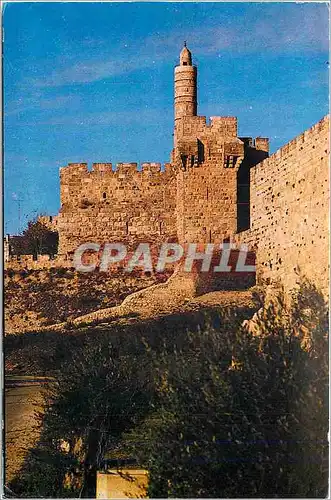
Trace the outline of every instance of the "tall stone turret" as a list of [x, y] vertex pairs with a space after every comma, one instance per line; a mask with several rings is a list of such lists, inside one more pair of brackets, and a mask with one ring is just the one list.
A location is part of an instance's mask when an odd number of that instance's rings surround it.
[[197, 116], [197, 68], [192, 65], [192, 57], [191, 53], [186, 46], [186, 41], [180, 55], [180, 65], [175, 67], [175, 72], [174, 76], [175, 84], [175, 125], [179, 118], [186, 116]]

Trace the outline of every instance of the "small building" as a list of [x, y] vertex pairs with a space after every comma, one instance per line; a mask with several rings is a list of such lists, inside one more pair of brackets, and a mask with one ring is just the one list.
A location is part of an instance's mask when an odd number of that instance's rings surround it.
[[96, 499], [109, 499], [132, 498], [147, 498], [148, 471], [143, 469], [136, 469], [125, 468], [121, 469], [111, 469], [97, 472], [96, 487]]
[[11, 253], [10, 248], [10, 237], [8, 233], [5, 237], [4, 242], [4, 263], [9, 262]]

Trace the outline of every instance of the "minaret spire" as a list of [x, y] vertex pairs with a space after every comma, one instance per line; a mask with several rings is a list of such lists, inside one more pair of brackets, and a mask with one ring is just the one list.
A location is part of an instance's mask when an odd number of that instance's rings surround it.
[[184, 41], [184, 46], [180, 53], [180, 63], [175, 69], [175, 121], [185, 116], [197, 116], [197, 69], [192, 63], [192, 55], [190, 51], [187, 47], [186, 41]]

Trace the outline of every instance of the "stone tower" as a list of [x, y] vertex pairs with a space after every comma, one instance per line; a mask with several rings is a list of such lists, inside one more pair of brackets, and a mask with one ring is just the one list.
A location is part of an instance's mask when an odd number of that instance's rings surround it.
[[[214, 116], [207, 120], [206, 116], [197, 116], [197, 69], [192, 64], [192, 54], [185, 45], [180, 54], [180, 64], [175, 69], [175, 114], [174, 147], [170, 160], [177, 172], [176, 204], [177, 234], [180, 242], [215, 243], [230, 241], [239, 229], [247, 228], [249, 216], [249, 168], [267, 156], [268, 140], [259, 138], [254, 146], [252, 140], [238, 138], [237, 118], [230, 116]], [[256, 162], [256, 149], [263, 149], [262, 154]]]
[[175, 105], [174, 103], [175, 111], [175, 127], [178, 120], [179, 119], [185, 116], [197, 116], [197, 67], [192, 65], [192, 57], [191, 53], [186, 46], [186, 41], [180, 55], [180, 65], [175, 67], [174, 79], [175, 83]]

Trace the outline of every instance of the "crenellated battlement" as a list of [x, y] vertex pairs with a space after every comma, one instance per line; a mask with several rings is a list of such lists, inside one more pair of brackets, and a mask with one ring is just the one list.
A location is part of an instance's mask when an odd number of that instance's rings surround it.
[[[305, 131], [290, 141], [279, 149], [274, 153], [254, 167], [255, 170], [262, 169], [269, 165], [274, 164], [283, 157], [287, 157], [291, 153], [295, 153], [299, 150], [300, 152], [304, 147], [304, 145], [312, 141], [320, 142], [320, 133], [329, 128], [329, 115], [327, 115], [321, 119], [321, 120]], [[269, 142], [268, 139], [262, 138], [255, 138], [255, 145], [256, 149], [260, 149]], [[313, 150], [316, 148], [312, 146]]]
[[148, 172], [147, 173], [151, 174], [160, 173], [161, 171], [161, 163], [148, 163], [144, 162], [146, 163], [142, 163], [142, 172], [144, 173]]
[[140, 165], [136, 162], [117, 163], [115, 169], [113, 163], [93, 163], [90, 171], [88, 167], [88, 163], [70, 163], [66, 166], [60, 168], [60, 174], [63, 179], [65, 178], [69, 179], [71, 176], [76, 178], [80, 176], [81, 178], [101, 176], [103, 177], [108, 174], [115, 176], [113, 177], [131, 174], [140, 177], [147, 173], [151, 175], [161, 174], [163, 176], [167, 176], [174, 173], [175, 169], [173, 163], [165, 163], [162, 169], [162, 164], [158, 162], [142, 162]]
[[65, 174], [69, 173], [71, 174], [84, 173], [88, 173], [88, 164], [86, 163], [68, 163], [68, 165], [60, 168], [60, 174]]
[[112, 163], [93, 163], [92, 166], [92, 172], [99, 173], [112, 173], [113, 171], [113, 167]]
[[221, 116], [214, 116], [210, 117], [210, 123], [206, 126], [213, 131], [225, 136], [229, 136], [234, 138], [237, 137], [237, 117]]
[[266, 153], [269, 153], [269, 138], [259, 137], [254, 138], [250, 137], [240, 137], [239, 139], [243, 142], [246, 148], [249, 148], [254, 149], [258, 151], [262, 151]]
[[[237, 137], [237, 117], [225, 116], [213, 116], [208, 119], [208, 122], [206, 116], [183, 116], [176, 124], [176, 138], [179, 139], [183, 136], [189, 135], [192, 137], [197, 134], [208, 137], [211, 133], [213, 137], [216, 134], [222, 137]], [[175, 148], [176, 146], [176, 139], [175, 141]]]
[[116, 170], [114, 173], [120, 176], [123, 175], [130, 174], [134, 175], [138, 173], [138, 164], [134, 162], [130, 163], [118, 163], [116, 166]]

